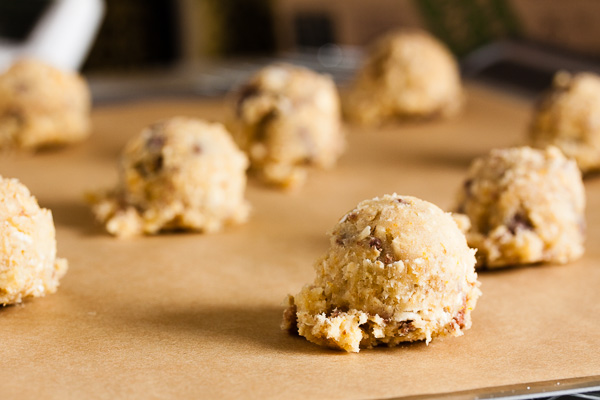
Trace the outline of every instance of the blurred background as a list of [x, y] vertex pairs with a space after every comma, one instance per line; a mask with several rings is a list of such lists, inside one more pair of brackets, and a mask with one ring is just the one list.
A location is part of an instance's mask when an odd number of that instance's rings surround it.
[[[527, 91], [537, 91], [547, 86], [555, 69], [596, 70], [600, 56], [600, 2], [593, 0], [368, 0], [96, 0], [103, 5], [92, 39], [79, 64], [83, 73], [90, 77], [96, 97], [109, 97], [117, 89], [131, 94], [169, 91], [213, 94], [225, 91], [259, 66], [276, 59], [282, 59], [331, 73], [342, 84], [350, 78], [362, 59], [364, 46], [383, 33], [396, 28], [425, 28], [446, 43], [459, 59], [465, 74]], [[26, 41], [43, 15], [57, 0], [0, 0], [0, 43]]]
[[274, 54], [293, 50], [317, 48], [332, 43], [342, 46], [363, 46], [386, 31], [399, 27], [425, 28], [429, 30], [448, 44], [458, 56], [464, 56], [484, 45], [500, 39], [516, 38], [592, 57], [600, 57], [600, 28], [596, 16], [600, 15], [600, 3], [593, 0], [458, 0], [368, 0], [219, 0], [106, 0], [106, 14], [95, 43], [83, 71], [103, 71], [132, 70], [197, 62], [206, 59]]

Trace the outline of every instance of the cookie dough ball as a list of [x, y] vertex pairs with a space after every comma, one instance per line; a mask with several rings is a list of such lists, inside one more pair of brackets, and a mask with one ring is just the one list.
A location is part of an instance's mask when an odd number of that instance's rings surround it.
[[60, 280], [67, 270], [67, 260], [56, 257], [56, 249], [55, 230], [51, 212], [46, 209], [40, 208], [36, 200], [25, 186], [15, 179], [8, 179], [0, 176], [0, 305], [5, 305], [19, 303], [24, 299], [30, 297], [41, 297], [48, 293], [54, 293], [57, 289]]
[[457, 210], [469, 217], [471, 227], [465, 226], [466, 234], [469, 245], [478, 249], [477, 256], [479, 265], [494, 267], [542, 262], [565, 263], [579, 258], [583, 253], [585, 222], [584, 217], [585, 195], [580, 172], [574, 161], [569, 160], [554, 146], [542, 151], [521, 146], [521, 148], [495, 149], [487, 156], [476, 160], [471, 166], [463, 186], [459, 193]]
[[90, 134], [90, 94], [86, 83], [79, 75], [62, 71], [38, 61], [30, 60], [17, 61], [8, 71], [0, 75], [0, 148], [13, 148], [34, 149], [47, 146], [65, 144], [81, 141]]
[[475, 271], [475, 251], [468, 247], [465, 237], [450, 215], [431, 203], [412, 197], [393, 194], [362, 202], [340, 220], [331, 233], [330, 250], [314, 265], [317, 275], [314, 283], [306, 286], [295, 297], [289, 296], [282, 327], [298, 333], [315, 343], [352, 352], [382, 344], [393, 346], [403, 342], [424, 340], [428, 342], [434, 337], [447, 335], [458, 336], [471, 326], [471, 313], [480, 294], [479, 285]]
[[221, 124], [181, 117], [177, 117], [150, 125], [127, 144], [121, 157], [119, 187], [111, 192], [90, 197], [96, 217], [106, 224], [106, 229], [112, 234], [123, 237], [144, 234], [154, 234], [160, 231], [180, 229], [213, 232], [221, 230], [225, 224], [245, 222], [250, 208], [244, 197], [246, 182], [245, 170], [248, 164], [246, 156], [237, 148], [230, 135]]
[[448, 117], [457, 113], [463, 105], [463, 93], [458, 65], [453, 56], [443, 44], [425, 32], [413, 31], [401, 31], [385, 36], [375, 43], [368, 56], [365, 64], [359, 72], [345, 103], [345, 112], [349, 119], [368, 124], [379, 123], [392, 118], [420, 118], [436, 116]]
[[308, 167], [331, 168], [343, 151], [345, 142], [341, 128], [341, 115], [338, 92], [331, 78], [301, 67], [284, 64], [277, 64], [262, 69], [247, 82], [236, 95], [236, 114], [232, 129], [236, 142], [249, 155], [252, 172], [265, 182], [283, 188], [298, 187], [305, 179]]
[[554, 145], [561, 149], [567, 157], [575, 159], [582, 172], [600, 170], [600, 76], [590, 73], [583, 73], [572, 75], [565, 72], [560, 72], [555, 76], [553, 87], [540, 101], [534, 114], [533, 121], [530, 127], [530, 141], [533, 146], [543, 148], [549, 145]]

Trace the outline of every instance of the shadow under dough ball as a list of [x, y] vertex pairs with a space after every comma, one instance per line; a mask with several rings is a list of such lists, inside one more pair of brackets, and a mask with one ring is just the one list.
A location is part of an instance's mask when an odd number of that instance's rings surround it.
[[481, 293], [477, 279], [474, 251], [468, 247], [465, 237], [449, 213], [445, 213], [434, 204], [409, 196], [399, 196], [394, 194], [364, 201], [342, 218], [330, 233], [330, 249], [315, 265], [316, 277], [313, 283], [305, 286], [297, 295], [288, 297], [282, 328], [298, 334], [317, 344], [353, 352], [383, 344], [394, 347], [398, 343], [424, 340], [428, 342], [437, 336], [459, 336], [471, 326], [471, 313]]

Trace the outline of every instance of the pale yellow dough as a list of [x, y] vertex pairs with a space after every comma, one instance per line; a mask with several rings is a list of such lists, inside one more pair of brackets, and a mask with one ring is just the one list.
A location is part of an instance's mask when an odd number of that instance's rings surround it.
[[294, 188], [299, 186], [305, 181], [308, 167], [331, 168], [343, 151], [345, 142], [341, 126], [341, 114], [339, 97], [333, 80], [329, 77], [304, 68], [287, 64], [274, 64], [259, 71], [235, 94], [235, 115], [231, 124], [234, 137], [241, 149], [247, 153], [251, 163], [251, 171], [266, 183], [283, 188]]
[[120, 168], [120, 182], [116, 189], [109, 192], [89, 195], [89, 200], [98, 219], [106, 224], [106, 229], [112, 234], [122, 237], [157, 233], [161, 231], [179, 229], [212, 232], [221, 230], [225, 225], [245, 222], [249, 212], [249, 205], [245, 199], [247, 158], [237, 147], [222, 124], [182, 117], [176, 117], [153, 124], [145, 129], [127, 144], [121, 157]]
[[55, 229], [51, 212], [46, 209], [40, 208], [35, 198], [24, 185], [15, 179], [8, 179], [0, 176], [0, 305], [6, 305], [20, 303], [27, 297], [41, 297], [48, 293], [54, 293], [57, 289], [60, 280], [67, 271], [67, 260], [56, 257], [56, 251]]
[[399, 31], [387, 35], [375, 42], [368, 55], [365, 64], [360, 70], [344, 102], [345, 113], [350, 120], [368, 124], [379, 123], [394, 118], [427, 118], [437, 116], [446, 117], [456, 115], [463, 105], [464, 97], [458, 65], [450, 51], [438, 40], [425, 32], [417, 31]]
[[592, 73], [582, 73], [571, 75], [565, 72], [558, 72], [555, 77], [553, 87], [540, 101], [534, 113], [533, 120], [529, 130], [531, 144], [536, 147], [543, 148], [549, 145], [554, 145], [561, 149], [566, 156], [575, 160], [582, 171], [586, 172], [600, 170], [600, 76]]
[[449, 213], [445, 213], [433, 204], [413, 197], [393, 194], [364, 201], [342, 218], [332, 231], [329, 250], [315, 265], [316, 277], [314, 283], [305, 286], [297, 295], [288, 297], [282, 328], [301, 335], [313, 343], [354, 352], [382, 344], [393, 346], [403, 342], [424, 340], [428, 342], [437, 336], [459, 336], [471, 326], [471, 313], [481, 293], [475, 270], [475, 251], [468, 247], [465, 237]]
[[471, 221], [463, 223], [469, 245], [478, 249], [477, 256], [479, 266], [496, 267], [543, 262], [564, 263], [580, 258], [584, 251], [585, 225], [584, 213], [585, 194], [580, 172], [574, 161], [569, 160], [554, 146], [542, 151], [522, 146], [521, 148], [495, 149], [487, 156], [474, 161], [458, 194], [457, 211], [466, 215]]
[[90, 93], [86, 83], [78, 74], [59, 70], [39, 61], [25, 59], [15, 63], [10, 69], [0, 75], [0, 148], [19, 148], [31, 150], [52, 145], [61, 145], [81, 141], [90, 134], [90, 112], [91, 104]]

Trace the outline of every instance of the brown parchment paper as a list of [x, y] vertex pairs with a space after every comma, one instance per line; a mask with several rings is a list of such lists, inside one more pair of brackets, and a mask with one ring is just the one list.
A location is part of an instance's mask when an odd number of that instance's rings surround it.
[[0, 174], [19, 178], [54, 215], [60, 256], [68, 258], [71, 266], [57, 293], [0, 310], [0, 399], [229, 398], [288, 398], [368, 399], [455, 393], [458, 398], [497, 393], [502, 386], [526, 390], [550, 389], [563, 383], [588, 385], [600, 381], [600, 176], [586, 180], [588, 236], [586, 254], [580, 261], [564, 266], [548, 265], [480, 273], [483, 294], [473, 314], [473, 328], [463, 336], [391, 348], [380, 348], [349, 354], [325, 349], [279, 330], [284, 295], [297, 292], [315, 276], [311, 265], [328, 247], [327, 231], [360, 200], [392, 192], [417, 196], [449, 210], [470, 160], [492, 148], [522, 143], [530, 114], [531, 102], [471, 85], [466, 113], [454, 120], [394, 125], [376, 129], [348, 128], [348, 150], [334, 170], [312, 172], [306, 186], [294, 193], [282, 193], [251, 183], [247, 192], [254, 209], [249, 223], [218, 234], [175, 234], [126, 240], [113, 239], [96, 223], [81, 197], [86, 190], [114, 185], [116, 178], [116, 158], [124, 142], [149, 122], [175, 115], [197, 116], [213, 120], [223, 117], [223, 102], [188, 99], [168, 99], [100, 106], [93, 112], [94, 132], [89, 141], [78, 146], [33, 155], [4, 153], [0, 158]]

